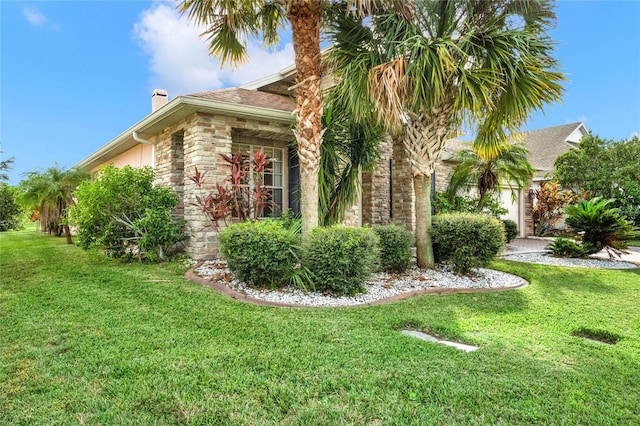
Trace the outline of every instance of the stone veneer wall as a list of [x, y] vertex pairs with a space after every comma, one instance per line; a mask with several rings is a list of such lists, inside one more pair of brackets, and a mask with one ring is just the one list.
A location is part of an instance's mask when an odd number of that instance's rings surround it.
[[376, 164], [373, 172], [362, 172], [362, 223], [371, 225], [376, 224], [389, 224], [391, 213], [390, 181], [389, 176], [391, 167], [390, 163], [393, 153], [392, 139], [387, 137], [379, 144], [380, 158]]
[[401, 226], [405, 226], [409, 230], [415, 230], [414, 220], [415, 220], [413, 197], [414, 196], [411, 169], [410, 163], [406, 157], [402, 140], [393, 140], [392, 145], [392, 171], [393, 175], [392, 206], [392, 213], [391, 222]]
[[456, 164], [449, 161], [444, 161], [442, 160], [436, 163], [435, 174], [435, 187], [436, 191], [440, 192], [444, 192], [447, 190], [451, 176], [455, 168]]
[[172, 213], [175, 218], [184, 218], [184, 183], [185, 179], [184, 158], [184, 123], [179, 124], [166, 129], [156, 137], [156, 155], [155, 162], [156, 182], [169, 187], [177, 193], [179, 197], [179, 203]]
[[199, 191], [190, 179], [196, 166], [207, 173], [202, 191], [205, 195], [215, 190], [215, 184], [226, 180], [229, 166], [222, 161], [219, 154], [231, 154], [232, 134], [234, 128], [258, 132], [292, 135], [288, 123], [281, 123], [227, 116], [195, 113], [176, 125], [166, 129], [156, 137], [156, 180], [160, 183], [167, 185], [178, 191], [182, 188], [183, 194], [182, 206], [183, 216], [187, 223], [187, 233], [191, 236], [186, 243], [186, 251], [194, 259], [205, 259], [215, 257], [218, 252], [218, 242], [217, 233], [197, 207], [191, 205]]
[[534, 235], [533, 210], [533, 196], [531, 195], [532, 185], [528, 185], [523, 189], [524, 197], [523, 196], [524, 204], [524, 236], [526, 237]]

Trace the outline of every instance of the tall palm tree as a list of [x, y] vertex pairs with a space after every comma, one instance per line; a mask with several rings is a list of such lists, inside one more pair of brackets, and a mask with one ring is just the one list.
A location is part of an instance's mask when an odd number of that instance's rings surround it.
[[[262, 36], [265, 46], [277, 45], [279, 39], [278, 28], [289, 22], [291, 29], [297, 75], [295, 86], [297, 126], [294, 132], [296, 138], [300, 169], [301, 211], [303, 225], [302, 230], [304, 238], [319, 221], [318, 202], [319, 194], [318, 177], [323, 130], [321, 119], [323, 110], [322, 91], [321, 83], [323, 74], [321, 64], [320, 31], [325, 13], [336, 6], [345, 6], [344, 11], [355, 16], [361, 16], [375, 3], [382, 3], [382, 0], [181, 0], [178, 7], [192, 22], [207, 27], [203, 35], [207, 38], [211, 54], [221, 58], [223, 64], [237, 64], [246, 60], [246, 36]], [[390, 3], [403, 3], [396, 0], [384, 0]]]
[[19, 184], [22, 194], [23, 205], [38, 208], [41, 228], [44, 232], [55, 232], [59, 236], [64, 232], [68, 244], [73, 244], [67, 215], [69, 206], [74, 205], [73, 193], [82, 181], [88, 179], [89, 173], [85, 170], [74, 168], [63, 170], [56, 165], [47, 169], [43, 172], [28, 172], [25, 179]]
[[338, 82], [336, 90], [357, 120], [375, 111], [379, 120], [401, 141], [412, 170], [415, 199], [417, 262], [420, 267], [433, 267], [434, 261], [431, 240], [431, 177], [446, 142], [465, 123], [477, 131], [476, 147], [480, 156], [487, 158], [498, 155], [507, 138], [507, 134], [523, 124], [532, 111], [542, 109], [543, 104], [561, 99], [563, 74], [557, 71], [557, 63], [552, 57], [553, 43], [546, 33], [555, 18], [551, 2], [546, 0], [412, 0], [412, 18], [381, 8], [374, 10], [370, 19], [365, 20], [345, 14], [336, 14], [333, 18], [331, 34], [336, 41], [328, 59]]
[[529, 183], [535, 171], [526, 158], [528, 151], [524, 144], [507, 144], [498, 155], [487, 158], [481, 156], [477, 147], [462, 150], [457, 152], [454, 157], [457, 164], [451, 177], [447, 192], [448, 198], [453, 198], [460, 188], [469, 189], [476, 188], [479, 194], [478, 211], [482, 211], [487, 195], [501, 190], [506, 186], [512, 190], [514, 196], [514, 186], [520, 190]]

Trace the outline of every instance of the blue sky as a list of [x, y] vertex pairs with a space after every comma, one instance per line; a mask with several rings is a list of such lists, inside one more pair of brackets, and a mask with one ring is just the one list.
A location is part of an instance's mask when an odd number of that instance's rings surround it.
[[[16, 157], [15, 166], [10, 175], [12, 184], [19, 182], [22, 173], [49, 167], [56, 163], [65, 168], [71, 167], [150, 113], [151, 93], [154, 88], [166, 88], [171, 99], [177, 95], [238, 85], [271, 74], [293, 62], [293, 48], [285, 40], [277, 50], [263, 50], [257, 42], [249, 46], [251, 61], [239, 69], [220, 69], [219, 63], [208, 56], [203, 41], [198, 38], [199, 29], [185, 24], [174, 9], [174, 3], [157, 1], [11, 1], [1, 0], [0, 5], [0, 140], [3, 159]], [[581, 121], [593, 132], [609, 139], [624, 139], [640, 132], [640, 1], [559, 1], [557, 6], [558, 26], [551, 34], [558, 43], [557, 56], [568, 79], [563, 103], [546, 106], [545, 114], [535, 114], [524, 129], [534, 129]]]

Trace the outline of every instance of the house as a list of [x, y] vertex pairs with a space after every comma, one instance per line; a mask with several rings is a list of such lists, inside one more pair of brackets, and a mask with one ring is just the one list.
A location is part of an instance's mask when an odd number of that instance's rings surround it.
[[567, 124], [535, 130], [524, 132], [522, 136], [522, 141], [528, 149], [528, 161], [536, 171], [530, 186], [524, 189], [521, 195], [524, 208], [524, 225], [523, 230], [525, 236], [534, 235], [533, 212], [533, 191], [552, 176], [555, 169], [554, 165], [557, 158], [571, 149], [577, 147], [582, 137], [587, 136], [590, 132], [581, 121]]
[[[294, 139], [291, 129], [295, 122], [294, 110], [295, 106], [288, 89], [294, 84], [295, 68], [289, 67], [277, 73], [243, 86], [177, 96], [169, 101], [167, 91], [157, 89], [153, 92], [151, 113], [76, 165], [94, 173], [109, 163], [119, 167], [130, 165], [135, 167], [150, 166], [155, 169], [157, 182], [171, 188], [178, 194], [180, 202], [174, 214], [186, 220], [189, 238], [186, 249], [192, 257], [202, 259], [217, 255], [217, 235], [198, 208], [192, 205], [198, 190], [190, 179], [195, 167], [207, 171], [208, 186], [203, 189], [211, 192], [216, 184], [227, 180], [228, 167], [219, 156], [237, 151], [252, 152], [262, 149], [273, 159], [273, 169], [264, 180], [279, 210], [299, 211], [296, 195], [299, 184], [299, 176], [296, 151], [290, 144]], [[366, 224], [385, 224], [393, 222], [415, 230], [411, 167], [403, 152], [403, 143], [386, 138], [380, 145], [380, 158], [373, 173], [362, 173], [359, 200], [346, 214], [345, 224], [355, 226]], [[562, 151], [557, 145], [573, 140], [573, 132], [551, 132], [532, 137], [532, 158], [540, 159], [540, 173], [547, 172], [546, 154], [537, 154], [537, 143], [554, 153]], [[437, 190], [444, 190], [448, 182], [448, 176], [455, 165], [451, 160], [452, 155], [463, 143], [455, 139], [448, 141], [442, 163], [437, 169], [435, 180]], [[510, 216], [519, 224], [522, 236], [531, 234], [532, 226], [527, 224], [525, 191], [521, 191], [519, 202], [510, 207]]]
[[[155, 90], [152, 95], [152, 112], [76, 165], [94, 173], [110, 163], [118, 167], [129, 165], [136, 167], [150, 166], [155, 169], [157, 182], [171, 188], [178, 194], [180, 202], [173, 215], [186, 219], [189, 238], [186, 249], [192, 257], [203, 259], [217, 254], [217, 235], [201, 212], [193, 204], [197, 189], [191, 179], [195, 166], [207, 172], [208, 187], [203, 188], [207, 192], [227, 179], [228, 167], [221, 159], [219, 154], [228, 154], [238, 151], [252, 152], [262, 149], [273, 159], [273, 169], [264, 181], [279, 209], [299, 211], [296, 196], [299, 180], [297, 156], [291, 144], [294, 138], [291, 128], [295, 121], [294, 111], [295, 105], [288, 92], [295, 76], [295, 70], [291, 67], [277, 74], [244, 86], [178, 96], [169, 101], [167, 91]], [[363, 173], [361, 194], [357, 204], [347, 213], [345, 224], [358, 226], [367, 223], [388, 223], [391, 215], [390, 169], [391, 143], [387, 140], [382, 144], [384, 153], [375, 175]]]

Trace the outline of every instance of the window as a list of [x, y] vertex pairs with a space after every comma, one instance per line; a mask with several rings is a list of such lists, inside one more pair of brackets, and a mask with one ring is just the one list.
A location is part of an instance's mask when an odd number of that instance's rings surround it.
[[[256, 145], [250, 144], [232, 143], [232, 153], [241, 152], [250, 155], [262, 150], [271, 161], [270, 166], [262, 173], [263, 184], [269, 191], [272, 201], [275, 206], [268, 206], [263, 213], [262, 217], [275, 216], [279, 216], [283, 210], [287, 208], [284, 193], [284, 149], [280, 148]], [[252, 183], [253, 170], [250, 169], [248, 185], [251, 190], [253, 189], [253, 181]], [[253, 164], [251, 163], [250, 167], [253, 168]]]

